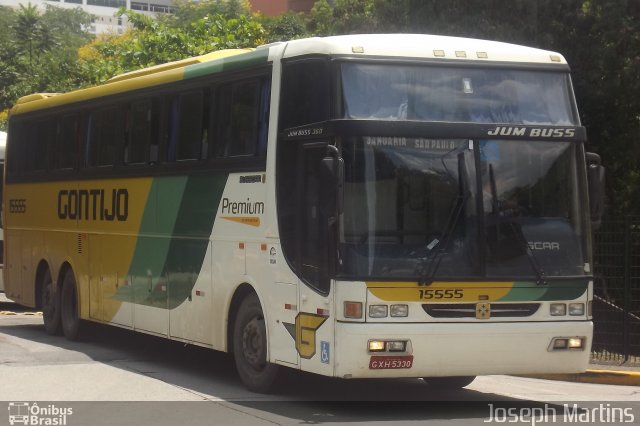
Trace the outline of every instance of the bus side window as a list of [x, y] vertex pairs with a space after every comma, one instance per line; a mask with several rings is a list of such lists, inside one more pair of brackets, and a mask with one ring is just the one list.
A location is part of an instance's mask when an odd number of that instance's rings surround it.
[[[264, 110], [263, 101], [266, 93], [261, 88], [260, 79], [248, 80], [230, 83], [221, 86], [218, 93], [218, 120], [216, 124], [218, 129], [218, 136], [217, 157], [255, 156], [258, 152], [258, 146], [259, 136], [266, 138], [266, 124], [264, 118]], [[266, 149], [266, 140], [264, 144]]]
[[10, 178], [18, 177], [24, 169], [24, 158], [25, 154], [24, 145], [26, 134], [27, 125], [23, 122], [12, 122], [9, 129], [10, 141], [7, 148], [10, 154], [10, 159], [7, 165], [7, 176]]
[[170, 101], [169, 112], [169, 137], [167, 155], [167, 161], [194, 160], [206, 158], [208, 147], [208, 100], [209, 94], [208, 90], [197, 90], [174, 96]]
[[61, 117], [58, 123], [57, 131], [56, 134], [55, 151], [53, 156], [55, 169], [71, 169], [76, 166], [78, 134], [78, 118], [76, 114], [72, 114]]
[[47, 169], [47, 165], [50, 147], [52, 143], [54, 135], [54, 124], [52, 119], [41, 119], [29, 125], [26, 129], [25, 151], [26, 151], [24, 171], [28, 173], [33, 172], [42, 172]]
[[89, 116], [87, 144], [86, 159], [86, 164], [91, 167], [102, 166], [109, 166], [114, 164], [115, 160], [116, 147], [119, 140], [119, 115], [117, 107], [110, 107], [100, 110], [91, 112]]
[[125, 123], [125, 127], [124, 164], [143, 164], [157, 161], [158, 149], [157, 131], [158, 127], [158, 107], [156, 99], [146, 99], [132, 102], [126, 116]]

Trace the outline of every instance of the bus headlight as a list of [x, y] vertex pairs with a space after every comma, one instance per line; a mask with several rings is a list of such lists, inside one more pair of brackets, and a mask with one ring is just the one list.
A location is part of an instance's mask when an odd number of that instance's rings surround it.
[[581, 316], [585, 314], [585, 307], [584, 303], [570, 303], [569, 306], [569, 315], [574, 316]]
[[388, 316], [388, 306], [386, 305], [370, 305], [369, 308], [369, 317], [372, 318], [384, 318]]
[[567, 308], [566, 304], [562, 303], [552, 303], [550, 306], [550, 315], [555, 316], [562, 316], [566, 315], [567, 309]]
[[408, 317], [408, 305], [404, 304], [395, 304], [390, 306], [390, 316], [393, 317]]

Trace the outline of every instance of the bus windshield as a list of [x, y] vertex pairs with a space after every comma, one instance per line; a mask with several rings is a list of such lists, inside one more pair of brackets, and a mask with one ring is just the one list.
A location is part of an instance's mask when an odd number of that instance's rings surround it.
[[350, 137], [340, 141], [345, 165], [345, 199], [340, 231], [341, 275], [355, 278], [390, 279], [416, 279], [492, 277], [562, 277], [584, 275], [588, 272], [587, 257], [584, 248], [584, 216], [579, 206], [582, 195], [577, 170], [578, 158], [576, 145], [568, 142], [415, 139], [398, 137]]
[[[590, 273], [585, 227], [586, 220], [580, 205], [585, 202], [579, 145], [565, 141], [549, 142], [520, 140], [432, 139], [426, 133], [422, 138], [365, 136], [342, 138], [339, 142], [345, 164], [345, 203], [340, 229], [340, 271], [345, 277], [383, 279], [503, 278], [580, 276]], [[341, 80], [342, 118], [366, 120], [528, 124], [545, 125], [579, 125], [567, 73], [548, 71], [345, 62], [340, 64]]]
[[572, 102], [568, 74], [559, 72], [519, 70], [467, 68], [438, 66], [385, 64], [366, 64], [349, 62], [341, 64], [343, 111], [343, 118], [356, 119], [438, 121], [459, 122], [575, 125], [577, 121]]

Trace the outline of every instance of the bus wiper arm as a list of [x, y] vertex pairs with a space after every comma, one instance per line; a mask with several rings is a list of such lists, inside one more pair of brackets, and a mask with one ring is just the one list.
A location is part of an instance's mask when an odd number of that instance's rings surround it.
[[537, 278], [537, 285], [545, 285], [547, 284], [545, 271], [540, 265], [536, 258], [536, 257], [532, 250], [521, 229], [517, 229], [514, 222], [509, 222], [516, 237], [520, 242], [525, 250], [527, 257], [532, 268], [536, 274]]
[[418, 285], [429, 285], [433, 280], [439, 267], [444, 251], [449, 245], [454, 232], [456, 228], [470, 194], [467, 184], [467, 176], [464, 158], [464, 151], [458, 154], [458, 181], [459, 189], [455, 204], [449, 213], [444, 231], [442, 236], [442, 240], [434, 239], [427, 245], [427, 249], [431, 251], [438, 248], [433, 257], [427, 259], [428, 263], [424, 268], [419, 275], [423, 277]]
[[[528, 260], [537, 277], [537, 285], [545, 285], [547, 284], [545, 272], [538, 262], [534, 254], [521, 229], [515, 225], [514, 221], [508, 221], [508, 224], [517, 240], [525, 251]], [[493, 214], [497, 214], [498, 209], [497, 190], [493, 166], [489, 163], [489, 175], [492, 199], [492, 210]]]

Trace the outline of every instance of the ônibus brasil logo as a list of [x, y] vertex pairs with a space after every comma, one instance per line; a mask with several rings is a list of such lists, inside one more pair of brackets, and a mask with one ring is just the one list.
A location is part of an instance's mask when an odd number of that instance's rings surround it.
[[48, 404], [41, 407], [38, 403], [20, 402], [10, 402], [8, 406], [9, 416], [9, 421], [10, 425], [22, 425], [62, 426], [67, 425], [67, 420], [73, 413], [73, 409], [69, 407], [60, 407], [53, 404]]

